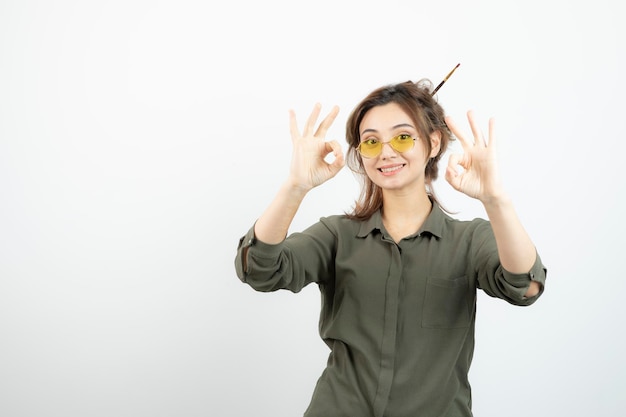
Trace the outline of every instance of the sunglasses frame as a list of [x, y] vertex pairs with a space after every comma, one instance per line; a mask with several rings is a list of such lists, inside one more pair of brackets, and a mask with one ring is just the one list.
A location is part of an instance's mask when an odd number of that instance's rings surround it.
[[[379, 145], [378, 152], [374, 155], [365, 155], [361, 149], [361, 145], [367, 141], [360, 142], [356, 148], [360, 155], [365, 158], [374, 158], [379, 156], [382, 152], [384, 145], [387, 144], [396, 152], [403, 153], [408, 151], [414, 148], [415, 144], [416, 138], [411, 135], [405, 134], [398, 134], [390, 139], [389, 141], [385, 142], [381, 141], [377, 141]], [[411, 143], [411, 147], [404, 150], [399, 150], [394, 145], [394, 141], [401, 136], [408, 136], [412, 139]]]

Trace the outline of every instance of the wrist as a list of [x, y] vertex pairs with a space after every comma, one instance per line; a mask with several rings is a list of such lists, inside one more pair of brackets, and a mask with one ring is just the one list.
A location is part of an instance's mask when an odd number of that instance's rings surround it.
[[290, 195], [303, 198], [312, 188], [310, 185], [303, 184], [291, 178], [284, 182], [282, 187], [284, 191], [285, 191]]
[[489, 194], [490, 195], [482, 196], [480, 199], [481, 202], [486, 209], [503, 207], [511, 204], [511, 200], [507, 193], [503, 191], [498, 192]]

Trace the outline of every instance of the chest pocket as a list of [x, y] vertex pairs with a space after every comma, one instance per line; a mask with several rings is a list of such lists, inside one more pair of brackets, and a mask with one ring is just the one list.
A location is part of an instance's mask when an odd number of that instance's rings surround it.
[[456, 279], [438, 279], [429, 277], [424, 295], [422, 318], [422, 327], [429, 328], [465, 328], [469, 326], [471, 321], [471, 308], [472, 292], [470, 288], [467, 276], [463, 276]]

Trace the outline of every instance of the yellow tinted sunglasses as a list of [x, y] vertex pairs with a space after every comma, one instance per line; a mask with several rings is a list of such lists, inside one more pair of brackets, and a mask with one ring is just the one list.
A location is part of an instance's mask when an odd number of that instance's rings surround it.
[[387, 142], [383, 142], [376, 139], [368, 139], [361, 142], [356, 148], [361, 155], [366, 158], [373, 158], [378, 156], [381, 154], [384, 144], [389, 144], [391, 148], [400, 153], [405, 152], [413, 148], [416, 138], [414, 138], [410, 135], [406, 134], [401, 134], [392, 138]]

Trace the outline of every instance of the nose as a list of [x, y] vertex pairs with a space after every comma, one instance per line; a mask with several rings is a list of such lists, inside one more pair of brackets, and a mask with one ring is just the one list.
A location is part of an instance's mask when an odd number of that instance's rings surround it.
[[390, 143], [391, 142], [382, 142], [382, 147], [381, 154], [380, 156], [384, 158], [393, 157], [397, 156], [397, 153], [393, 148]]

